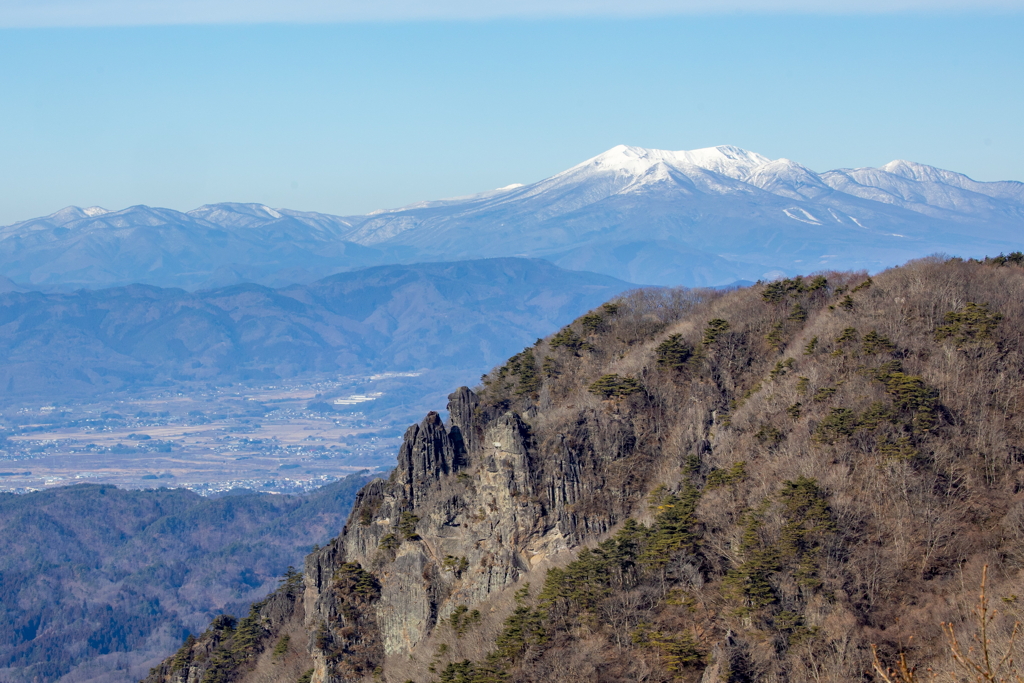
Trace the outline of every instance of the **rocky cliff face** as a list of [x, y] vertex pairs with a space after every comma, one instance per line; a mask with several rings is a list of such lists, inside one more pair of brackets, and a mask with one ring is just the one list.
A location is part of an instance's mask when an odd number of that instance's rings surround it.
[[[336, 542], [307, 558], [306, 619], [308, 631], [328, 634], [313, 650], [316, 663], [313, 681], [336, 683], [355, 679], [331, 665], [357, 642], [374, 641], [374, 664], [381, 667], [389, 657], [411, 652], [439, 622], [448, 619], [459, 605], [475, 605], [513, 584], [548, 557], [575, 546], [591, 534], [608, 530], [625, 515], [630, 500], [646, 488], [645, 477], [640, 472], [627, 488], [605, 491], [605, 469], [615, 458], [597, 456], [583, 424], [575, 436], [560, 435], [550, 443], [539, 443], [528, 424], [516, 412], [482, 408], [477, 396], [465, 386], [449, 397], [450, 425], [446, 427], [435, 412], [407, 430], [391, 479], [372, 482], [359, 496], [348, 526]], [[355, 562], [376, 576], [378, 595], [357, 614], [345, 617], [334, 580], [339, 565]], [[618, 499], [620, 503], [581, 517], [573, 507], [600, 494]], [[618, 434], [630, 452], [636, 437]]]
[[[360, 491], [345, 530], [330, 544], [306, 557], [304, 598], [293, 609], [304, 616], [314, 683], [343, 683], [383, 674], [390, 660], [407, 656], [459, 607], [478, 605], [513, 585], [547, 560], [609, 530], [631, 513], [648, 489], [655, 470], [643, 466], [635, 416], [610, 416], [586, 409], [573, 416], [568, 430], [541, 438], [517, 411], [501, 405], [483, 405], [475, 392], [464, 386], [448, 397], [449, 425], [433, 412], [406, 431], [396, 466], [388, 480], [377, 479]], [[158, 671], [149, 679], [184, 683], [206, 680], [202, 662], [197, 662], [190, 673]], [[244, 680], [265, 680], [266, 672], [242, 673]], [[267, 624], [265, 643], [272, 642], [277, 633]]]

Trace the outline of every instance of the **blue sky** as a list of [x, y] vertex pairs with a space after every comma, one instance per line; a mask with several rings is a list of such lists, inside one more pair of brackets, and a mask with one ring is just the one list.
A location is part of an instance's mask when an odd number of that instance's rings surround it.
[[[116, 209], [142, 203], [184, 210], [215, 201], [253, 201], [281, 207], [349, 214], [538, 180], [621, 143], [675, 150], [730, 143], [773, 157], [789, 157], [816, 170], [881, 164], [899, 157], [957, 170], [982, 180], [1024, 179], [1024, 14], [1012, 3], [991, 2], [988, 12], [826, 14], [792, 12], [670, 13], [652, 2], [650, 16], [587, 16], [581, 9], [562, 16], [499, 16], [481, 19], [381, 17], [373, 21], [249, 24], [230, 14], [172, 26], [161, 16], [128, 18], [135, 26], [78, 26], [88, 14], [61, 13], [62, 4], [1, 1], [0, 51], [0, 225], [48, 213], [70, 204]], [[29, 5], [51, 12], [28, 16]]]

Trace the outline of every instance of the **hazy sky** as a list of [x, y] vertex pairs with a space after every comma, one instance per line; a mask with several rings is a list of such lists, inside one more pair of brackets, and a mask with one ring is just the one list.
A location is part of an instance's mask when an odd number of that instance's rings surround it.
[[472, 3], [466, 2], [292, 3], [286, 15], [281, 2], [0, 1], [0, 69], [0, 225], [48, 213], [70, 204], [116, 209], [141, 203], [185, 210], [216, 201], [251, 201], [281, 207], [349, 214], [538, 180], [621, 143], [675, 150], [730, 143], [773, 157], [788, 157], [815, 169], [872, 165], [902, 157], [964, 172], [980, 180], [1024, 179], [1024, 16], [1020, 2], [973, 2], [971, 12], [951, 0], [942, 12], [919, 13], [920, 1], [829, 3], [832, 14], [808, 13], [809, 1], [730, 0], [726, 14], [706, 14], [709, 3], [654, 0], [632, 4], [634, 16], [614, 16], [623, 3]]

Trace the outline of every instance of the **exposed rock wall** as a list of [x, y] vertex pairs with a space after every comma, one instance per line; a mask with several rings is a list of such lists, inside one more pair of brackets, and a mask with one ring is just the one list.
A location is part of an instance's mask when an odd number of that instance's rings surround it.
[[[605, 465], [636, 451], [637, 439], [631, 422], [614, 420], [595, 429], [596, 415], [580, 414], [573, 432], [555, 435], [541, 444], [523, 417], [512, 411], [483, 410], [474, 392], [464, 386], [449, 396], [450, 425], [445, 426], [436, 412], [407, 430], [391, 479], [374, 481], [360, 493], [345, 531], [332, 543], [307, 558], [305, 608], [307, 632], [331, 634], [331, 644], [313, 637], [310, 646], [315, 665], [314, 683], [338, 683], [356, 680], [366, 672], [342, 671], [325, 652], [345, 639], [341, 634], [359, 628], [364, 639], [379, 640], [376, 666], [382, 666], [387, 657], [409, 652], [459, 605], [474, 605], [507, 587], [546, 558], [575, 545], [591, 534], [605, 532], [629, 513], [631, 497], [640, 497], [648, 485], [642, 472], [633, 473], [644, 481], [630, 490], [605, 491]], [[333, 576], [344, 563], [357, 563], [374, 575], [379, 583], [379, 594], [359, 613], [339, 611]], [[607, 492], [619, 502], [595, 507], [595, 514], [580, 515], [577, 506]]]

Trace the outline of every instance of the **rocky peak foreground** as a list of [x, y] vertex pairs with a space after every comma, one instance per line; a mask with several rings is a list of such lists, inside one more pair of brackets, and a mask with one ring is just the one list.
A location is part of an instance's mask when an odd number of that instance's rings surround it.
[[673, 290], [638, 291], [596, 309], [487, 374], [477, 391], [463, 387], [449, 397], [447, 424], [434, 412], [406, 432], [393, 473], [364, 487], [342, 534], [307, 558], [304, 574], [286, 577], [281, 589], [240, 620], [223, 616], [146, 680], [192, 683], [239, 681], [478, 683], [497, 681], [870, 681], [874, 644], [883, 667], [900, 653], [943, 676], [950, 668], [948, 635], [972, 642], [972, 608], [984, 565], [989, 567], [988, 592], [1000, 609], [987, 630], [993, 651], [1011, 652], [1024, 538], [1024, 478], [1021, 409], [1024, 272], [1017, 257], [974, 262], [933, 258], [878, 274], [836, 273], [764, 283], [739, 291]]

